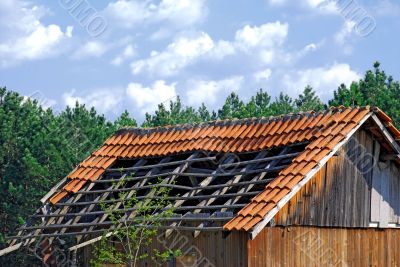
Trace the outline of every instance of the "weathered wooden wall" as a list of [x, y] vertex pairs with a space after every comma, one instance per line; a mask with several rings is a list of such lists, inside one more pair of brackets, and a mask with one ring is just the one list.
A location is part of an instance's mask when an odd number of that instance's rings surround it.
[[338, 155], [330, 159], [308, 184], [299, 191], [280, 211], [273, 220], [276, 225], [336, 226], [341, 227], [369, 227], [371, 222], [382, 228], [399, 226], [400, 220], [400, 176], [399, 167], [391, 161], [379, 162], [380, 144], [372, 138], [371, 134], [361, 130], [339, 151]]
[[356, 229], [308, 227], [292, 226], [294, 227], [267, 227], [253, 240], [248, 240], [248, 267], [264, 267], [271, 266], [275, 267], [284, 266], [296, 266], [300, 267], [321, 266], [349, 267], [354, 266], [374, 266], [379, 267], [388, 266], [400, 266], [400, 229]]
[[[371, 222], [378, 223], [378, 226], [383, 228], [388, 227], [392, 227], [400, 224], [400, 174], [398, 166], [393, 162], [388, 161], [386, 162], [380, 162], [374, 166], [373, 173], [371, 200]], [[379, 151], [379, 143], [375, 142], [375, 150], [376, 157], [380, 156], [376, 152]]]
[[[167, 238], [165, 238], [165, 232], [154, 239], [151, 245], [141, 251], [149, 253], [149, 257], [136, 266], [158, 266], [169, 267], [192, 266], [185, 264], [178, 259], [173, 262], [165, 263], [160, 266], [160, 262], [154, 262], [152, 259], [154, 249], [163, 252], [169, 249], [173, 250], [180, 249], [184, 257], [181, 260], [186, 260], [195, 258], [196, 262], [194, 266], [207, 267], [214, 267], [227, 266], [232, 267], [247, 266], [247, 246], [248, 234], [243, 232], [233, 232], [226, 237], [223, 236], [222, 232], [203, 232], [195, 238], [193, 236], [193, 232], [186, 231], [174, 232]], [[86, 258], [91, 258], [90, 254], [87, 250]], [[109, 266], [120, 266], [116, 265], [106, 265]]]

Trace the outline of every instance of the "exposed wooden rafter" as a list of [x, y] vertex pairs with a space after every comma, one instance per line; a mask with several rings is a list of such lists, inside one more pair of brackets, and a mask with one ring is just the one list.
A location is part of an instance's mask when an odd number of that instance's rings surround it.
[[[153, 199], [159, 199], [153, 184], [156, 179], [160, 181], [156, 187], [166, 187], [175, 192], [166, 198], [173, 203], [164, 209], [173, 209], [175, 215], [170, 218], [165, 218], [159, 229], [166, 230], [167, 236], [174, 230], [194, 231], [195, 235], [202, 231], [208, 231], [221, 230], [222, 224], [232, 219], [235, 213], [245, 206], [245, 201], [257, 195], [271, 181], [279, 171], [286, 167], [299, 152], [298, 147], [302, 145], [296, 144], [287, 148], [267, 150], [249, 153], [237, 154], [228, 154], [224, 156], [197, 151], [183, 155], [169, 156], [156, 159], [143, 159], [132, 161], [132, 167], [121, 167], [116, 166], [106, 171], [101, 178], [89, 184], [69, 198], [53, 206], [51, 210], [43, 209], [30, 217], [38, 222], [33, 225], [21, 227], [18, 235], [11, 238], [15, 244], [26, 245], [39, 237], [45, 237], [51, 240], [58, 237], [67, 236], [76, 236], [77, 245], [70, 248], [73, 250], [98, 241], [98, 237], [87, 240], [84, 238], [108, 232], [108, 236], [119, 227], [108, 218], [109, 213], [101, 209], [100, 205], [108, 204], [113, 211], [122, 213], [121, 223], [137, 223], [140, 218], [136, 211], [138, 206], [125, 208], [122, 203], [134, 195], [140, 201], [149, 202]], [[126, 192], [123, 200], [115, 196]], [[120, 161], [126, 166], [130, 161]], [[139, 189], [141, 194], [135, 194]]]

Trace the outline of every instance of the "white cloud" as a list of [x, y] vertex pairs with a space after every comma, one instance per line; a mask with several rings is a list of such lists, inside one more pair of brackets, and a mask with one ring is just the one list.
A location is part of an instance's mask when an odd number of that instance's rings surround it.
[[355, 71], [351, 69], [349, 65], [344, 63], [340, 64], [336, 63], [329, 67], [312, 68], [290, 72], [283, 76], [283, 85], [286, 91], [292, 96], [296, 96], [304, 90], [305, 86], [310, 85], [314, 88], [322, 99], [325, 100], [329, 99], [333, 90], [338, 88], [337, 87], [342, 83], [349, 85], [352, 81], [356, 81], [360, 79], [361, 75]]
[[173, 22], [178, 25], [189, 25], [197, 23], [203, 20], [207, 13], [207, 10], [205, 5], [206, 1], [204, 0], [162, 0], [158, 8], [158, 14], [161, 19], [174, 21]]
[[206, 0], [167, 0], [155, 1], [149, 0], [145, 1], [135, 0], [130, 1], [124, 0], [118, 0], [118, 1], [111, 3], [106, 7], [105, 12], [114, 22], [121, 26], [129, 28], [139, 26], [143, 24], [168, 23], [180, 27], [191, 25], [202, 21], [207, 14], [207, 9], [205, 4]]
[[107, 113], [111, 112], [116, 113], [119, 111], [121, 103], [123, 100], [123, 90], [116, 88], [110, 88], [106, 89], [98, 89], [91, 92], [83, 96], [76, 95], [76, 90], [72, 90], [72, 91], [64, 93], [62, 97], [64, 104], [70, 106], [75, 106], [75, 102], [79, 102], [80, 104], [84, 104], [89, 107], [95, 107], [99, 113]]
[[244, 27], [236, 32], [234, 44], [237, 49], [251, 56], [253, 62], [252, 65], [263, 67], [276, 64], [280, 64], [282, 65], [291, 62], [298, 56], [285, 50], [284, 45], [288, 35], [289, 25], [286, 23], [281, 23], [280, 21], [276, 21], [256, 26], [245, 25]]
[[145, 72], [162, 76], [171, 76], [176, 74], [185, 67], [194, 63], [202, 57], [216, 58], [220, 59], [233, 52], [233, 48], [229, 43], [221, 42], [215, 43], [208, 34], [203, 32], [191, 37], [180, 37], [168, 45], [166, 49], [161, 52], [153, 51], [149, 58], [135, 61], [131, 65], [133, 74], [139, 74]]
[[346, 20], [340, 31], [335, 34], [334, 39], [336, 43], [341, 44], [341, 45], [345, 43], [346, 39], [350, 37], [353, 34], [355, 34], [355, 28], [356, 24], [354, 21], [348, 20], [347, 22]]
[[235, 76], [229, 78], [217, 81], [211, 80], [201, 80], [197, 79], [191, 80], [187, 83], [186, 87], [188, 88], [186, 95], [187, 99], [189, 105], [193, 105], [198, 106], [202, 103], [206, 103], [209, 105], [214, 105], [219, 98], [221, 96], [234, 90], [239, 90], [242, 86], [244, 80], [244, 76]]
[[124, 49], [122, 53], [118, 55], [112, 60], [111, 64], [116, 65], [114, 66], [118, 66], [120, 65], [128, 59], [129, 59], [135, 56], [136, 54], [136, 50], [133, 45], [127, 45]]
[[295, 1], [297, 2], [286, 0], [267, 0], [268, 3], [272, 6], [277, 6], [296, 5], [309, 9], [313, 9], [327, 13], [338, 13], [338, 8], [336, 2], [331, 0], [313, 0]]
[[285, 40], [288, 34], [288, 24], [278, 21], [274, 23], [267, 23], [260, 26], [254, 26], [246, 25], [241, 29], [236, 32], [235, 39], [237, 45], [241, 48], [247, 51], [256, 48], [272, 48], [281, 45]]
[[36, 100], [38, 103], [43, 109], [54, 108], [54, 107], [57, 103], [57, 101], [53, 99], [45, 97], [43, 93], [39, 91], [37, 91], [29, 95], [25, 95], [23, 96], [23, 100], [24, 104], [29, 98], [32, 101]]
[[268, 69], [258, 71], [253, 74], [253, 78], [254, 78], [256, 82], [266, 81], [267, 80], [271, 77], [272, 73], [271, 69], [267, 68]]
[[309, 44], [304, 48], [304, 50], [305, 52], [314, 51], [317, 49], [317, 45], [313, 43]]
[[44, 8], [30, 5], [28, 2], [20, 0], [6, 0], [1, 2], [0, 7], [0, 29], [3, 35], [2, 42], [0, 42], [0, 61], [2, 66], [8, 66], [24, 60], [35, 60], [53, 56], [60, 52], [60, 44], [64, 41], [72, 36], [72, 26], [68, 26], [64, 32], [57, 24], [44, 25], [40, 20], [47, 12]]
[[212, 50], [210, 50], [208, 55], [211, 59], [220, 60], [229, 55], [231, 55], [235, 54], [236, 50], [235, 45], [230, 42], [222, 40], [218, 41], [219, 42], [214, 43], [214, 46]]
[[305, 1], [308, 6], [312, 8], [317, 8], [323, 11], [325, 11], [331, 13], [336, 13], [338, 12], [338, 8], [336, 2], [337, 1], [327, 0], [307, 0]]
[[139, 108], [142, 115], [148, 112], [152, 112], [157, 109], [158, 104], [168, 101], [172, 99], [177, 96], [176, 89], [176, 83], [168, 84], [162, 80], [158, 80], [151, 85], [152, 86], [147, 87], [139, 83], [130, 83], [126, 90], [127, 95], [135, 104]]
[[167, 77], [175, 75], [188, 66], [192, 65], [201, 60], [221, 60], [227, 56], [232, 55], [236, 55], [240, 53], [245, 54], [248, 63], [252, 59], [262, 65], [271, 64], [278, 59], [282, 62], [286, 62], [290, 60], [290, 54], [284, 52], [282, 48], [288, 34], [288, 24], [277, 21], [278, 22], [268, 23], [258, 26], [253, 26], [247, 25], [237, 31], [232, 41], [220, 40], [214, 40], [205, 32], [196, 33], [189, 36], [181, 36], [177, 38], [172, 42], [162, 51], [152, 51], [150, 57], [134, 61], [131, 65], [132, 71], [135, 75], [144, 73], [163, 77]]
[[72, 55], [75, 59], [79, 59], [89, 57], [101, 57], [104, 53], [108, 51], [109, 47], [109, 46], [102, 42], [98, 41], [88, 41]]

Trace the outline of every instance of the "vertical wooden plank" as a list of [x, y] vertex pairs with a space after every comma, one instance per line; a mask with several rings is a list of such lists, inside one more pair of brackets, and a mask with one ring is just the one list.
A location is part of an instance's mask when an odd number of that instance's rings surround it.
[[389, 202], [390, 196], [389, 192], [390, 182], [390, 170], [391, 169], [387, 168], [385, 170], [381, 171], [381, 175], [377, 178], [380, 179], [380, 191], [379, 193], [381, 194], [379, 206], [380, 214], [379, 223], [379, 227], [385, 228], [388, 227], [390, 212], [390, 207]]
[[[372, 180], [371, 199], [371, 221], [374, 222], [379, 222], [380, 220], [380, 208], [381, 196], [379, 192], [381, 191], [381, 181], [380, 183], [381, 172], [379, 168], [379, 163], [374, 164]], [[379, 161], [380, 145], [376, 140], [374, 144], [375, 155], [374, 156], [375, 160]]]

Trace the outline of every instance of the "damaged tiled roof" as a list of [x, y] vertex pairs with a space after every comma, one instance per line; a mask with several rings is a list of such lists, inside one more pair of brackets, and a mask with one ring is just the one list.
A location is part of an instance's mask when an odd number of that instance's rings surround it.
[[264, 219], [265, 216], [272, 210], [277, 207], [279, 201], [291, 192], [294, 187], [298, 185], [313, 168], [317, 167], [318, 163], [326, 156], [362, 121], [373, 111], [384, 122], [386, 127], [397, 140], [400, 136], [400, 132], [394, 127], [390, 118], [384, 112], [377, 108], [367, 108], [341, 109], [337, 109], [331, 110], [331, 116], [327, 115], [327, 119], [324, 123], [322, 118], [318, 124], [325, 124], [316, 134], [315, 138], [305, 149], [302, 153], [293, 160], [292, 164], [280, 172], [278, 176], [272, 182], [268, 184], [263, 192], [253, 198], [251, 202], [238, 213], [236, 217], [224, 225], [224, 230], [243, 230], [247, 231], [251, 229]]
[[377, 108], [346, 108], [341, 107], [322, 112], [309, 112], [298, 114], [290, 114], [277, 117], [254, 119], [217, 121], [195, 125], [182, 125], [144, 129], [136, 128], [122, 129], [106, 141], [101, 148], [96, 151], [75, 169], [68, 177], [70, 181], [50, 199], [51, 203], [55, 204], [69, 194], [78, 192], [85, 184], [96, 180], [119, 159], [128, 159], [161, 156], [192, 151], [231, 152], [237, 153], [251, 151], [257, 151], [304, 142], [311, 142], [301, 154], [268, 185], [263, 192], [258, 195], [229, 222], [224, 226], [225, 230], [249, 230], [262, 220], [267, 213], [302, 180], [307, 173], [341, 141], [353, 129], [368, 115], [374, 112], [385, 123], [387, 128], [396, 138], [400, 138], [400, 132], [392, 125], [389, 117]]

